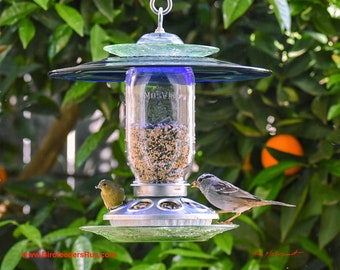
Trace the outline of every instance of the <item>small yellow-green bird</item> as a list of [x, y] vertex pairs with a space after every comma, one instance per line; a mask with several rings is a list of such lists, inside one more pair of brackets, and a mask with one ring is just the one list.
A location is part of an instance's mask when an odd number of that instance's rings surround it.
[[115, 182], [108, 180], [102, 179], [99, 183], [95, 188], [101, 190], [101, 196], [106, 207], [109, 210], [118, 206], [119, 206], [124, 203], [125, 199], [125, 194], [124, 189], [118, 186]]

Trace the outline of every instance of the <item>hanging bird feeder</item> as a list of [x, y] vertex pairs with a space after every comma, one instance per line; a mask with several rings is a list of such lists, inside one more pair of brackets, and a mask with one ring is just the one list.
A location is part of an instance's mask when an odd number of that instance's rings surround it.
[[200, 45], [186, 44], [176, 35], [164, 32], [163, 17], [172, 10], [172, 1], [168, 0], [166, 9], [155, 7], [155, 0], [150, 0], [150, 7], [154, 13], [158, 15], [158, 26], [154, 33], [145, 34], [134, 44], [120, 44], [107, 46], [103, 49], [116, 56], [103, 60], [51, 71], [48, 75], [53, 78], [97, 82], [125, 82], [126, 88], [126, 148], [129, 165], [135, 177], [135, 181], [131, 185], [134, 191], [135, 199], [110, 211], [103, 218], [111, 223], [107, 226], [86, 226], [81, 229], [101, 235], [112, 241], [119, 242], [197, 241], [207, 240], [217, 234], [236, 228], [236, 224], [212, 224], [213, 219], [218, 219], [218, 214], [206, 206], [187, 198], [187, 177], [191, 169], [195, 151], [195, 118], [194, 114], [195, 82], [225, 82], [256, 79], [269, 76], [271, 72], [265, 69], [239, 65], [215, 59], [207, 56], [219, 52], [218, 48]]

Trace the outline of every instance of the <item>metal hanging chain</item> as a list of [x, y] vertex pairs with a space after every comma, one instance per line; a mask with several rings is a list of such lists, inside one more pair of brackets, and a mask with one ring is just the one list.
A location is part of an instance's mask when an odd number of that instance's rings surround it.
[[163, 8], [161, 7], [157, 9], [155, 6], [155, 0], [150, 0], [150, 7], [153, 12], [154, 13], [158, 15], [158, 26], [155, 32], [159, 33], [163, 33], [165, 32], [163, 26], [163, 16], [167, 14], [171, 11], [172, 7], [172, 0], [167, 0], [167, 8], [163, 10]]

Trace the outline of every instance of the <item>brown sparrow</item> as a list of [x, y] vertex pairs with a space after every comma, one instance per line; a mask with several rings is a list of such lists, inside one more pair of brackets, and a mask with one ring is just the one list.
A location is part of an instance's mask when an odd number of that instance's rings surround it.
[[217, 177], [211, 174], [203, 174], [197, 178], [197, 180], [192, 183], [192, 188], [199, 188], [200, 190], [211, 204], [218, 208], [222, 210], [217, 213], [236, 213], [236, 214], [224, 222], [221, 223], [226, 224], [231, 224], [233, 220], [240, 216], [243, 212], [255, 207], [267, 205], [277, 205], [291, 207], [295, 207], [295, 205], [288, 204], [276, 201], [264, 200], [257, 197], [241, 189], [226, 181], [222, 181]]

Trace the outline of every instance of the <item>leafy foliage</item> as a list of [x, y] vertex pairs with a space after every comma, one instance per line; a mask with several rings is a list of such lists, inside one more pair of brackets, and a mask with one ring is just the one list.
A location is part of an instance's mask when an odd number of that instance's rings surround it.
[[[173, 11], [164, 18], [164, 29], [179, 36], [187, 43], [205, 44], [220, 47], [218, 58], [245, 65], [264, 67], [274, 71], [271, 77], [256, 81], [197, 84], [196, 89], [196, 137], [197, 145], [196, 162], [200, 172], [210, 172], [262, 197], [297, 204], [296, 209], [265, 207], [244, 214], [236, 221], [241, 227], [203, 243], [147, 243], [126, 244], [112, 243], [98, 236], [80, 231], [79, 226], [106, 224], [102, 219], [105, 210], [94, 187], [100, 179], [112, 175], [131, 194], [130, 184], [134, 179], [126, 163], [124, 148], [124, 132], [119, 119], [124, 93], [120, 84], [78, 83], [48, 79], [47, 71], [107, 57], [102, 47], [109, 44], [135, 42], [142, 34], [154, 31], [157, 18], [149, 9], [147, 0], [133, 1], [57, 1], [35, 0], [31, 1], [0, 1], [0, 8], [0, 154], [0, 164], [8, 171], [9, 179], [0, 185], [0, 233], [2, 241], [0, 249], [1, 269], [37, 269], [35, 258], [21, 258], [27, 252], [72, 252], [86, 251], [100, 254], [108, 252], [115, 254], [115, 258], [72, 258], [43, 260], [43, 269], [184, 269], [282, 269], [286, 267], [294, 269], [333, 269], [340, 264], [338, 253], [339, 248], [340, 136], [340, 60], [339, 56], [340, 6], [338, 1], [331, 0], [321, 1], [278, 0], [262, 1], [230, 0], [216, 1], [174, 1]], [[66, 181], [69, 177], [64, 151], [43, 175], [22, 176], [29, 160], [23, 159], [23, 142], [31, 141], [32, 158], [39, 153], [44, 135], [53, 128], [49, 123], [63, 118], [63, 107], [70, 105], [78, 107], [78, 113], [70, 116], [77, 119], [77, 170], [72, 176], [75, 180], [75, 189], [71, 188]], [[274, 133], [290, 133], [300, 140], [306, 152], [302, 160], [295, 160], [278, 152], [272, 154], [285, 160], [275, 167], [263, 169], [260, 163], [260, 153], [266, 140]], [[282, 172], [298, 164], [304, 167], [298, 174], [287, 177]], [[189, 189], [189, 197], [207, 204], [201, 193]], [[197, 176], [196, 172], [189, 177], [189, 183]]]

